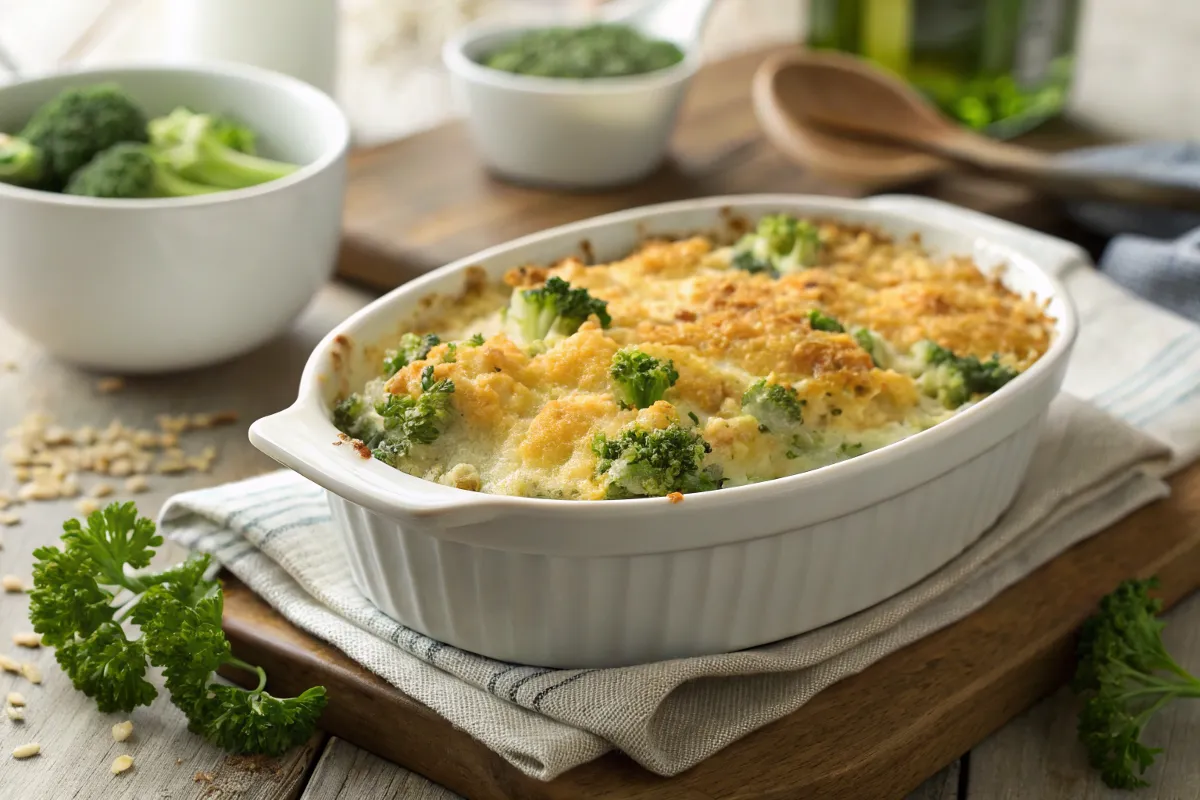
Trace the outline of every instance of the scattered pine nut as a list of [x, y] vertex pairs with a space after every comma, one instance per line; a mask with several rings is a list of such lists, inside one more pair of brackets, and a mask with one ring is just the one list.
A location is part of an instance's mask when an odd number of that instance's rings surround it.
[[4, 370], [8, 372], [15, 372], [18, 370], [18, 366], [16, 362], [10, 361], [6, 361], [4, 364]]
[[17, 502], [48, 501], [85, 496], [91, 500], [114, 494], [114, 484], [102, 481], [87, 489], [82, 484], [82, 473], [127, 479], [126, 491], [136, 493], [148, 490], [147, 476], [154, 473], [169, 474], [210, 471], [216, 458], [216, 448], [207, 445], [198, 454], [189, 455], [179, 442], [189, 431], [223, 424], [237, 419], [231, 411], [199, 414], [159, 415], [158, 430], [129, 427], [116, 418], [101, 430], [87, 425], [74, 430], [54, 423], [46, 414], [32, 413], [7, 432], [8, 441], [0, 449], [0, 458], [10, 466], [19, 486], [15, 495], [0, 491], [0, 525], [17, 525], [22, 520], [10, 507]]
[[96, 390], [103, 394], [109, 394], [118, 392], [125, 388], [125, 382], [123, 378], [117, 377], [106, 377], [96, 381]]
[[24, 721], [25, 717], [23, 708], [10, 705], [5, 708], [6, 715], [11, 721], [18, 722]]
[[42, 683], [43, 677], [40, 669], [36, 664], [25, 662], [20, 665], [20, 672], [28, 681], [36, 685]]
[[111, 767], [112, 774], [116, 775], [125, 772], [133, 766], [133, 758], [128, 755], [121, 755], [115, 759]]
[[0, 670], [11, 673], [21, 673], [21, 667], [19, 663], [8, 656], [0, 653]]
[[121, 742], [125, 741], [132, 735], [133, 729], [133, 725], [131, 721], [125, 721], [113, 725], [111, 730], [113, 741]]
[[133, 493], [141, 493], [149, 490], [149, 485], [144, 475], [134, 475], [125, 481], [124, 486], [126, 492]]
[[7, 703], [12, 706], [26, 706], [26, 701], [23, 695], [18, 692], [8, 692], [6, 699]]
[[29, 648], [40, 648], [42, 643], [40, 635], [35, 632], [15, 632], [12, 637], [13, 643], [19, 646]]
[[14, 526], [20, 523], [21, 519], [19, 515], [14, 512], [6, 512], [4, 513], [0, 513], [0, 525], [10, 526]]
[[4, 592], [11, 593], [19, 593], [25, 591], [25, 585], [22, 579], [16, 575], [6, 574], [0, 580], [0, 587], [2, 587]]
[[17, 759], [23, 759], [35, 756], [40, 753], [40, 744], [35, 742], [19, 746], [13, 750], [12, 756]]
[[83, 498], [76, 505], [77, 510], [84, 515], [89, 515], [101, 508], [100, 504], [95, 500], [90, 498]]
[[155, 468], [158, 473], [163, 474], [176, 474], [184, 472], [188, 470], [188, 464], [181, 459], [164, 459], [159, 461]]

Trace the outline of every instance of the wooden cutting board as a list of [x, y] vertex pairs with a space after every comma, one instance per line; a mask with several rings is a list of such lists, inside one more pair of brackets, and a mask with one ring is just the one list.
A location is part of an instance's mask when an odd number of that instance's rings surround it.
[[[295, 629], [234, 580], [227, 585], [226, 628], [238, 656], [268, 668], [273, 690], [290, 695], [319, 682], [331, 695], [322, 725], [333, 734], [424, 775], [472, 800], [612, 798], [761, 800], [765, 798], [899, 798], [1061, 683], [1071, 667], [1073, 633], [1103, 594], [1129, 575], [1161, 575], [1166, 601], [1174, 603], [1200, 585], [1200, 470], [1199, 466], [1174, 480], [1175, 494], [1061, 556], [972, 616], [878, 662], [868, 669], [829, 688], [797, 712], [738, 741], [685, 774], [669, 779], [653, 776], [620, 754], [609, 755], [546, 784], [529, 779], [467, 735], [325, 644]], [[619, 209], [689, 197], [758, 192], [798, 192], [858, 196], [866, 189], [825, 183], [787, 161], [760, 135], [749, 98], [749, 80], [768, 50], [705, 67], [690, 92], [668, 162], [655, 176], [634, 186], [604, 192], [563, 194], [494, 181], [475, 158], [461, 124], [451, 124], [390, 144], [358, 152], [351, 159], [340, 276], [382, 290], [473, 252], [540, 229]], [[955, 176], [914, 188], [936, 197], [1046, 230], [1058, 230], [1062, 210], [1019, 189]], [[1034, 143], [1053, 149], [1095, 141], [1084, 132], [1061, 124], [1041, 131]]]
[[[808, 193], [858, 197], [868, 191], [865, 187], [830, 184], [793, 165], [762, 136], [751, 104], [749, 86], [755, 69], [774, 49], [746, 54], [702, 68], [689, 92], [667, 163], [653, 176], [630, 187], [600, 192], [566, 193], [512, 185], [491, 178], [473, 152], [464, 127], [455, 122], [351, 156], [339, 276], [384, 291], [426, 271], [512, 238], [599, 214], [654, 203], [705, 196], [765, 192]], [[1061, 208], [1020, 188], [957, 175], [916, 187], [923, 193], [1045, 230], [1062, 221]], [[1061, 121], [1023, 140], [1032, 146], [1053, 150], [1097, 142], [1096, 135]]]
[[583, 800], [587, 798], [658, 800], [776, 800], [810, 798], [857, 800], [900, 798], [1061, 684], [1073, 669], [1075, 632], [1102, 596], [1127, 577], [1159, 575], [1168, 606], [1200, 587], [1200, 465], [1172, 480], [1173, 494], [1064, 553], [1006, 591], [976, 613], [889, 656], [825, 690], [793, 714], [752, 733], [683, 774], [670, 779], [654, 776], [623, 755], [612, 753], [547, 783], [530, 779], [461, 730], [348, 659], [340, 651], [297, 630], [234, 579], [226, 583], [225, 627], [237, 656], [267, 668], [271, 691], [292, 695], [314, 684], [326, 685], [330, 698], [321, 725], [331, 733], [420, 774], [472, 800]]

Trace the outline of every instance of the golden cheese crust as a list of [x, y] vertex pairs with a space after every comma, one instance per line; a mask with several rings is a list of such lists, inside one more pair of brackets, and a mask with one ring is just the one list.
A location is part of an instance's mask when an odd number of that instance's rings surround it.
[[[1042, 357], [1051, 343], [1054, 328], [1043, 303], [1018, 295], [964, 257], [932, 260], [915, 238], [897, 242], [880, 233], [851, 225], [821, 222], [821, 252], [815, 265], [778, 277], [732, 268], [728, 251], [702, 235], [675, 241], [648, 241], [627, 258], [590, 266], [571, 258], [548, 267], [532, 265], [508, 272], [505, 288], [473, 286], [472, 292], [497, 291], [497, 299], [558, 277], [606, 302], [613, 322], [606, 329], [592, 316], [574, 333], [532, 350], [507, 334], [498, 305], [482, 315], [474, 302], [425, 322], [444, 339], [426, 357], [401, 369], [382, 386], [387, 393], [420, 396], [422, 371], [432, 364], [435, 378], [453, 380], [455, 416], [439, 439], [397, 466], [420, 476], [498, 493], [589, 500], [603, 495], [592, 444], [598, 432], [612, 437], [634, 423], [656, 429], [690, 417], [712, 449], [707, 460], [720, 466], [730, 485], [779, 477], [836, 460], [835, 452], [852, 455], [909, 435], [941, 420], [911, 374], [879, 366], [852, 332], [860, 326], [878, 334], [898, 353], [926, 339], [963, 356], [997, 357], [1018, 372]], [[824, 456], [797, 458], [792, 445], [767, 431], [740, 406], [743, 392], [760, 377], [792, 386], [804, 408], [804, 425], [826, 443]], [[679, 378], [656, 405], [641, 411], [621, 407], [609, 371], [615, 352], [628, 346], [673, 363]], [[814, 308], [839, 320], [848, 332], [815, 330], [808, 316]], [[486, 335], [480, 346], [465, 343], [475, 332]]]

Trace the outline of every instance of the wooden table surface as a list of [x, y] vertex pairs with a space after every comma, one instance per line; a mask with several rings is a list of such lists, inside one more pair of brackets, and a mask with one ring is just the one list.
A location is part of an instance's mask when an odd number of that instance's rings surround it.
[[[448, 791], [342, 741], [318, 735], [305, 746], [276, 761], [229, 758], [186, 730], [181, 714], [163, 698], [130, 714], [135, 734], [126, 744], [113, 743], [108, 729], [127, 715], [103, 715], [58, 672], [51, 650], [21, 651], [9, 644], [12, 633], [29, 629], [24, 596], [0, 594], [0, 652], [38, 662], [46, 676], [42, 686], [31, 686], [19, 677], [0, 672], [0, 694], [21, 690], [29, 701], [25, 723], [0, 719], [0, 798], [192, 798], [441, 798], [455, 797]], [[241, 415], [237, 424], [189, 435], [194, 447], [212, 444], [220, 451], [211, 473], [152, 479], [151, 492], [135, 496], [143, 513], [153, 515], [171, 493], [252, 475], [273, 465], [246, 442], [246, 425], [256, 417], [283, 407], [291, 400], [303, 361], [320, 336], [371, 297], [368, 293], [336, 284], [328, 286], [288, 334], [247, 357], [219, 367], [170, 377], [131, 380], [120, 394], [101, 394], [95, 389], [97, 375], [82, 373], [45, 356], [33, 345], [0, 324], [0, 363], [13, 362], [16, 370], [0, 372], [0, 428], [9, 429], [30, 411], [47, 411], [65, 426], [104, 425], [116, 416], [126, 423], [152, 427], [155, 414], [235, 410]], [[911, 796], [927, 800], [1015, 798], [1117, 798], [1129, 795], [1107, 791], [1087, 768], [1074, 737], [1074, 705], [1064, 691], [1024, 714], [928, 782]], [[1200, 746], [1200, 703], [1178, 703], [1150, 725], [1148, 740], [1168, 750], [1149, 775], [1155, 786], [1137, 796], [1162, 800], [1196, 797], [1200, 769], [1194, 756]], [[0, 573], [29, 577], [32, 549], [56, 541], [63, 520], [77, 513], [72, 500], [19, 505], [20, 524], [1, 529]], [[1197, 595], [1169, 613], [1168, 644], [1184, 664], [1200, 668], [1200, 599]], [[9, 758], [12, 748], [30, 741], [41, 743], [42, 755], [25, 762]], [[114, 778], [108, 770], [113, 759], [124, 752], [135, 758], [133, 771]], [[0, 468], [0, 489], [12, 488], [15, 483], [6, 465]]]

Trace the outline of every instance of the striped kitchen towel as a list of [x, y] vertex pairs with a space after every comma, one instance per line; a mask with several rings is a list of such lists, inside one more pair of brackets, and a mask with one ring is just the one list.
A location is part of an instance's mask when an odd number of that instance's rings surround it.
[[163, 510], [160, 524], [169, 538], [213, 556], [296, 625], [325, 640], [472, 735], [527, 774], [547, 781], [616, 747], [656, 774], [676, 775], [753, 730], [798, 709], [823, 688], [979, 608], [999, 592], [1067, 548], [1167, 492], [1162, 476], [1200, 454], [1200, 329], [1129, 294], [1080, 261], [1061, 275], [1083, 319], [1081, 334], [1065, 392], [1053, 404], [1029, 474], [1011, 509], [975, 545], [935, 574], [884, 603], [829, 626], [789, 640], [737, 653], [602, 670], [543, 669], [494, 661], [433, 640], [394, 621], [373, 607], [354, 585], [321, 489], [290, 472], [277, 472], [243, 482], [175, 496]]

